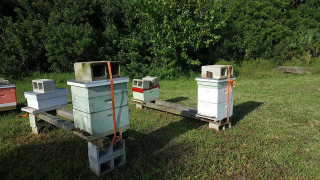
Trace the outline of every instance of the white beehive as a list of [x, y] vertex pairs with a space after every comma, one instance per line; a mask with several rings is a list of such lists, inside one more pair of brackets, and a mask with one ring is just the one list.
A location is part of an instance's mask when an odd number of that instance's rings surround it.
[[[111, 94], [110, 79], [104, 80], [88, 82], [84, 82], [72, 80], [67, 81], [67, 85], [71, 85], [73, 108], [74, 119], [74, 123], [76, 127], [85, 131], [89, 133], [94, 136], [95, 135], [103, 134], [108, 132], [113, 133], [113, 124], [112, 103]], [[128, 104], [127, 83], [130, 79], [126, 77], [119, 78], [113, 78], [114, 94], [115, 111], [116, 123], [116, 128], [129, 127], [129, 113]]]
[[[223, 80], [216, 79], [200, 78], [196, 78], [196, 79], [198, 86], [198, 116], [204, 117], [215, 121], [219, 121], [227, 117], [227, 108], [229, 108], [228, 113], [229, 117], [233, 115], [233, 87], [232, 82], [230, 88], [231, 86], [232, 91], [229, 91], [229, 102], [227, 101], [228, 97], [227, 96], [229, 88], [228, 87], [228, 79], [221, 79]], [[228, 102], [230, 104], [227, 106]], [[231, 78], [234, 79], [236, 78]]]
[[28, 107], [30, 107], [39, 110], [45, 109], [47, 111], [54, 110], [52, 109], [57, 109], [58, 106], [60, 108], [68, 106], [67, 105], [68, 101], [67, 102], [68, 89], [56, 88], [55, 89], [53, 92], [43, 93], [35, 93], [34, 91], [24, 92], [25, 98], [27, 99]]
[[152, 101], [160, 98], [160, 94], [159, 81], [157, 77], [146, 77], [142, 79], [133, 79], [132, 89], [133, 93], [133, 99], [135, 99], [143, 102]]

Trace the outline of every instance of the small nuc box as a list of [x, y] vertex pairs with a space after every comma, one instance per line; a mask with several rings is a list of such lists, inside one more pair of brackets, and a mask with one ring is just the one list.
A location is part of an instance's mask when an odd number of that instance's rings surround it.
[[41, 93], [54, 92], [55, 90], [55, 85], [53, 80], [49, 79], [38, 79], [36, 80], [32, 80], [33, 87], [33, 91], [36, 93]]
[[206, 65], [208, 66], [202, 66], [202, 72], [201, 74], [203, 78], [220, 79], [224, 79], [228, 78], [228, 66], [229, 66], [230, 72], [230, 77], [234, 76], [233, 75], [233, 66], [229, 65]]
[[[110, 79], [110, 77], [108, 69], [107, 61], [97, 61], [93, 62], [78, 62], [74, 64], [75, 74], [76, 81], [88, 82], [93, 81], [108, 79]], [[110, 61], [111, 69], [113, 78], [119, 78], [121, 77], [120, 68], [120, 62], [118, 61]]]

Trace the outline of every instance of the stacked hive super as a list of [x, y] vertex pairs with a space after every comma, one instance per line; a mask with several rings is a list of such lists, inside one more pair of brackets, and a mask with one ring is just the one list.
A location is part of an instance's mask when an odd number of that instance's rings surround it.
[[[74, 123], [76, 127], [88, 133], [95, 138], [98, 139], [104, 138], [108, 146], [102, 148], [97, 146], [91, 142], [88, 143], [88, 147], [90, 166], [91, 170], [95, 172], [98, 175], [106, 173], [124, 164], [126, 160], [125, 151], [125, 139], [122, 143], [118, 141], [114, 144], [111, 143], [114, 131], [113, 120], [112, 100], [111, 95], [111, 85], [110, 76], [108, 72], [108, 66], [106, 61], [101, 62], [88, 62], [74, 63], [76, 80], [68, 80], [67, 84], [71, 86], [73, 107]], [[116, 129], [117, 132], [121, 132], [126, 131], [129, 127], [129, 113], [128, 104], [127, 83], [130, 79], [126, 77], [121, 77], [120, 70], [120, 62], [110, 61], [113, 79], [115, 111]]]
[[68, 102], [67, 101], [67, 95], [69, 94], [68, 89], [56, 88], [55, 87], [54, 81], [50, 79], [39, 79], [37, 80], [32, 80], [33, 90], [34, 91], [24, 92], [25, 98], [27, 99], [28, 107], [38, 110], [37, 112], [44, 112], [66, 107]]
[[0, 78], [0, 111], [12, 110], [16, 109], [17, 102], [15, 89], [15, 85], [13, 84], [9, 84], [9, 81], [2, 78]]
[[[198, 112], [197, 116], [200, 117], [216, 121], [216, 122], [222, 120], [227, 117], [227, 107], [228, 109], [228, 113], [229, 117], [233, 115], [233, 85], [230, 81], [230, 85], [231, 91], [228, 86], [228, 65], [209, 65], [207, 66], [202, 66], [202, 77], [197, 77], [196, 79], [198, 86]], [[236, 79], [233, 76], [233, 70], [232, 66], [229, 66], [230, 79], [232, 80]], [[229, 103], [227, 98], [228, 91], [229, 91]]]
[[150, 76], [140, 79], [133, 79], [132, 88], [133, 94], [133, 98], [136, 100], [142, 101], [143, 102], [152, 101], [160, 98], [160, 90], [159, 81], [157, 77], [151, 77]]

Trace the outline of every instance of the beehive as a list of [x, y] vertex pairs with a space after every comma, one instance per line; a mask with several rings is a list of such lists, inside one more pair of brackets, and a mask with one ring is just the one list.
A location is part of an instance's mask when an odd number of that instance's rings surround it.
[[[113, 121], [112, 106], [111, 91], [110, 80], [102, 80], [98, 81], [87, 82], [81, 82], [70, 80], [66, 84], [71, 85], [73, 108], [74, 118], [74, 122], [75, 126], [91, 134], [92, 135], [96, 135], [112, 131], [113, 134]], [[117, 129], [122, 127], [129, 126], [129, 113], [128, 104], [127, 83], [130, 79], [124, 77], [113, 79], [114, 89], [114, 98], [116, 118], [116, 125]]]
[[[227, 104], [229, 103], [228, 107], [229, 109], [228, 113], [230, 118], [233, 114], [233, 87], [232, 82], [230, 88], [231, 86], [232, 91], [229, 91], [229, 102], [227, 101], [228, 87], [228, 79], [223, 79], [219, 80], [219, 79], [197, 78], [196, 79], [198, 86], [198, 115], [217, 121], [219, 121], [227, 117]], [[234, 79], [236, 78], [231, 78]]]
[[142, 79], [133, 79], [132, 89], [133, 93], [133, 98], [135, 99], [143, 102], [152, 101], [160, 98], [160, 88], [158, 78], [154, 77], [146, 77]]
[[17, 102], [15, 89], [15, 85], [13, 84], [7, 84], [5, 85], [0, 85], [0, 111], [3, 111], [16, 109]]

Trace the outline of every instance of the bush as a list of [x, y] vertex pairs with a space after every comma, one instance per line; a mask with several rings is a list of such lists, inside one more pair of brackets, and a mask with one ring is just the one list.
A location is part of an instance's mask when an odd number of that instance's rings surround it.
[[[219, 1], [213, 0], [206, 1], [200, 0], [173, 1], [169, 0], [122, 0], [118, 1], [106, 0], [7, 0], [0, 3], [0, 9], [7, 8], [0, 17], [0, 50], [1, 60], [0, 73], [10, 77], [19, 78], [36, 71], [47, 72], [72, 72], [74, 62], [85, 61], [116, 60], [122, 63], [123, 73], [131, 77], [140, 77], [151, 75], [171, 79], [190, 72], [200, 73], [201, 65], [220, 63], [240, 65], [234, 70], [241, 76], [255, 76], [258, 72], [249, 75], [244, 69], [249, 65], [261, 69], [263, 64], [270, 68], [272, 64], [277, 65], [298, 57], [310, 54], [312, 59], [319, 56], [320, 41], [319, 30], [320, 26], [318, 8], [320, 4], [318, 0], [298, 1], [292, 4], [290, 0], [259, 1], [255, 0], [223, 0]], [[227, 61], [217, 62], [222, 59]]]

